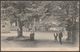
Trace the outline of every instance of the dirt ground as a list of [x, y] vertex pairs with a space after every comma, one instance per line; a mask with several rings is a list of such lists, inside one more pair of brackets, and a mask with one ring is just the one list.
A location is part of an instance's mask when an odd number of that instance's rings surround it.
[[[15, 36], [16, 37], [17, 36], [17, 32], [16, 31], [11, 31], [10, 33], [3, 33], [1, 34], [1, 50], [24, 50], [25, 49], [25, 50], [28, 49], [29, 52], [29, 48], [47, 48], [48, 47], [50, 49], [50, 48], [54, 48], [54, 49], [51, 50], [56, 50], [57, 48], [60, 48], [61, 49], [61, 48], [64, 49], [64, 46], [67, 49], [68, 48], [69, 50], [72, 50], [72, 48], [75, 48], [73, 50], [75, 49], [76, 50], [80, 49], [78, 47], [79, 46], [79, 42], [77, 41], [77, 44], [75, 46], [74, 45], [68, 42], [65, 41], [66, 37], [68, 37], [65, 35], [63, 36], [63, 40], [62, 41], [63, 41], [63, 44], [62, 45], [58, 41], [54, 41], [54, 37], [53, 37], [54, 36], [52, 32], [37, 32], [35, 33], [36, 35], [35, 35], [35, 40], [34, 41], [25, 40], [25, 41], [8, 41], [8, 40], [6, 40], [6, 38]], [[30, 35], [29, 34], [30, 34], [30, 32], [24, 32], [23, 34], [24, 34], [24, 36], [29, 37]], [[32, 50], [35, 50], [35, 49], [32, 49]], [[23, 48], [24, 48], [24, 49]], [[55, 48], [56, 48], [56, 49]]]

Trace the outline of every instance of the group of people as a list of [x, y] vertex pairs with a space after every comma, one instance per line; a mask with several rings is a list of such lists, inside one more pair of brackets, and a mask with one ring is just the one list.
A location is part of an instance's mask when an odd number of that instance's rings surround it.
[[[62, 44], [62, 40], [63, 36], [62, 32], [58, 32], [60, 33], [54, 33], [54, 37], [56, 41], [59, 39], [59, 43]], [[33, 42], [34, 38], [34, 32], [31, 32], [30, 35], [30, 40], [32, 40]]]
[[59, 38], [59, 43], [62, 44], [62, 40], [63, 36], [62, 32], [57, 32], [59, 33], [54, 33], [55, 42], [56, 40], [57, 42]]

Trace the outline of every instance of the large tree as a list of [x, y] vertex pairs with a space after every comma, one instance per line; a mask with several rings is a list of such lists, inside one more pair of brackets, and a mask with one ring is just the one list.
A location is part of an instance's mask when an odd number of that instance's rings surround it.
[[[6, 14], [5, 12], [6, 16], [8, 16], [8, 18], [12, 21], [10, 22], [15, 21], [17, 24], [18, 37], [22, 37], [23, 35], [23, 34], [22, 30], [23, 32], [22, 27], [26, 24], [24, 23], [28, 23], [30, 25], [34, 25], [32, 26], [32, 30], [35, 30], [35, 22], [39, 22], [39, 19], [43, 19], [46, 15], [45, 14], [46, 9], [43, 7], [49, 2], [44, 3], [46, 2], [38, 1], [38, 4], [37, 1], [2, 1], [1, 4], [2, 9], [5, 9]], [[41, 3], [42, 3], [42, 4], [41, 5]], [[28, 26], [28, 25], [27, 25], [27, 26]]]
[[72, 39], [74, 41], [73, 39], [77, 39], [75, 38], [76, 36], [76, 30], [75, 32], [76, 28], [76, 20], [78, 16], [79, 18], [79, 11], [78, 13], [79, 9], [79, 2], [77, 1], [53, 1], [48, 5], [47, 6], [48, 10], [49, 8], [48, 13], [49, 11], [51, 15], [56, 16], [60, 16], [58, 17], [54, 17], [56, 18], [52, 17], [59, 22], [57, 23], [61, 23], [58, 25], [61, 26], [65, 27], [68, 32], [68, 35], [67, 40], [71, 40]]
[[[64, 13], [59, 19], [60, 21], [67, 22], [65, 23], [61, 23], [64, 25], [68, 25], [66, 26], [65, 26], [68, 32], [68, 36], [67, 40], [72, 40], [74, 43], [76, 39], [76, 20], [79, 15], [78, 16], [79, 12], [78, 13], [79, 10], [78, 5], [79, 7], [78, 1], [62, 1], [64, 2], [60, 3], [59, 7], [61, 7], [61, 11], [64, 11]], [[63, 6], [63, 4], [64, 4], [64, 5]]]
[[[26, 2], [22, 1], [2, 1], [2, 8], [4, 8], [6, 12], [6, 16], [9, 16], [11, 21], [13, 20], [16, 19], [17, 25], [18, 37], [21, 37], [22, 35], [22, 28], [24, 20], [28, 20], [28, 16], [32, 16], [31, 15], [27, 15], [28, 11], [27, 13], [28, 10], [25, 11], [26, 8], [30, 8], [31, 6], [31, 2], [27, 2], [26, 0]], [[27, 4], [26, 5], [26, 3], [27, 3]], [[32, 12], [32, 11], [31, 10], [31, 12]], [[12, 17], [12, 20], [11, 19]]]

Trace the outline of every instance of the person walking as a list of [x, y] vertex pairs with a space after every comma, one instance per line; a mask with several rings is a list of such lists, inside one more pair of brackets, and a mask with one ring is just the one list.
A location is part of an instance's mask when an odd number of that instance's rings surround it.
[[58, 33], [54, 33], [55, 42], [56, 40], [57, 42]]
[[62, 44], [62, 39], [63, 35], [62, 32], [59, 32], [59, 37], [58, 35], [59, 41], [59, 43]]

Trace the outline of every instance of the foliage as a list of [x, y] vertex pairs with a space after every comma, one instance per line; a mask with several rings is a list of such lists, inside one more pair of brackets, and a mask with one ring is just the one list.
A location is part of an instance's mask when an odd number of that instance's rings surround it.
[[77, 6], [79, 6], [78, 1], [1, 1], [1, 8], [3, 9], [4, 8], [6, 12], [5, 11], [6, 16], [10, 16], [8, 18], [10, 17], [11, 22], [12, 21], [16, 21], [16, 18], [20, 18], [20, 19], [24, 24], [25, 22], [28, 23], [26, 22], [33, 23], [34, 19], [33, 21], [34, 17], [38, 23], [40, 20], [43, 20], [51, 16], [51, 15], [56, 16], [60, 16], [58, 17], [51, 17], [56, 20], [58, 20], [56, 21], [61, 23], [60, 26], [62, 25], [63, 26], [67, 21], [67, 19], [75, 19], [76, 21], [76, 16], [77, 18], [79, 11], [78, 13], [79, 9]]

